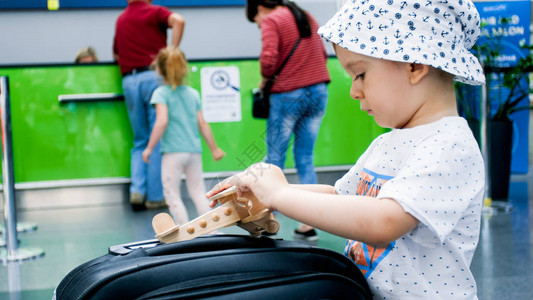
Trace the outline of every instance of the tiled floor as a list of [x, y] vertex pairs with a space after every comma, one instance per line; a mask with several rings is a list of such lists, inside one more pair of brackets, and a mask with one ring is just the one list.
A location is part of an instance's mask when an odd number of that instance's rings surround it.
[[[154, 238], [150, 220], [154, 215], [163, 210], [148, 210], [134, 213], [128, 204], [112, 203], [105, 205], [55, 209], [39, 209], [23, 210], [17, 213], [18, 221], [38, 225], [37, 231], [18, 233], [21, 248], [41, 248], [45, 253], [43, 257], [30, 261], [0, 265], [0, 299], [51, 299], [53, 290], [60, 281], [70, 270], [83, 263], [106, 253], [109, 246], [129, 242]], [[509, 201], [514, 206], [510, 212], [498, 211], [484, 215], [480, 243], [472, 264], [472, 268], [479, 288], [478, 293], [480, 299], [533, 299], [533, 195], [533, 175], [531, 171], [529, 175], [513, 176]], [[345, 240], [319, 231], [320, 238], [316, 246], [342, 251]], [[281, 227], [278, 238], [292, 239], [290, 232], [297, 226], [296, 222], [278, 214]], [[246, 233], [241, 228], [224, 228], [223, 233]], [[332, 183], [335, 176], [322, 177], [321, 182]]]

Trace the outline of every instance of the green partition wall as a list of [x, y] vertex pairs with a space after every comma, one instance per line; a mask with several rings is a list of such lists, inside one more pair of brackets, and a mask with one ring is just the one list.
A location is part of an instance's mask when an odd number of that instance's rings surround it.
[[[112, 64], [89, 65], [19, 66], [0, 67], [0, 75], [9, 77], [11, 105], [15, 182], [20, 182], [117, 177], [130, 177], [129, 163], [132, 136], [124, 101], [89, 101], [59, 103], [59, 95], [101, 93], [122, 93], [121, 77], [117, 66]], [[249, 60], [209, 61], [190, 61], [191, 71], [187, 80], [188, 84], [201, 91], [200, 71], [203, 67], [224, 66], [235, 66], [239, 68], [242, 118], [241, 122], [211, 123], [217, 143], [228, 155], [220, 162], [214, 162], [205, 143], [203, 156], [204, 172], [221, 172], [243, 170], [247, 165], [261, 160], [265, 153], [265, 121], [253, 119], [251, 115], [251, 91], [260, 80], [258, 61]], [[326, 115], [320, 130], [315, 153], [315, 166], [352, 165], [366, 148], [372, 139], [386, 130], [374, 124], [374, 120], [359, 109], [359, 103], [349, 98], [350, 78], [346, 75], [335, 58], [329, 58], [328, 63], [332, 81], [329, 87], [329, 97]], [[288, 155], [287, 167], [293, 167], [292, 155]]]

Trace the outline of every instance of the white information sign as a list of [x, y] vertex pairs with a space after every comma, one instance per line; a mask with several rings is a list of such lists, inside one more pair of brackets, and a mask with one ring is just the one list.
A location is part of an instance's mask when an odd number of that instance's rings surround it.
[[205, 67], [201, 69], [201, 85], [202, 109], [204, 117], [207, 122], [237, 122], [241, 121], [241, 103], [240, 84], [239, 69], [235, 66], [228, 66], [226, 67]]

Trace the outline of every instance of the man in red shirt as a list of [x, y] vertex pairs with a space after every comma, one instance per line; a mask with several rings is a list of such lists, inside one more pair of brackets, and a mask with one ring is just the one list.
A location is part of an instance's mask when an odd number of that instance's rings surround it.
[[152, 0], [128, 0], [128, 5], [118, 18], [116, 24], [113, 48], [114, 57], [117, 61], [123, 77], [123, 83], [124, 96], [133, 133], [133, 147], [131, 151], [131, 171], [130, 202], [134, 210], [146, 208], [155, 208], [164, 206], [161, 179], [161, 155], [157, 144], [150, 158], [151, 164], [145, 164], [142, 158], [142, 153], [148, 142], [155, 119], [155, 110], [150, 104], [150, 99], [154, 90], [163, 83], [161, 77], [149, 67], [160, 49], [167, 46], [167, 29], [171, 28], [171, 46], [178, 47], [183, 34], [185, 21], [182, 16], [162, 6], [152, 5]]

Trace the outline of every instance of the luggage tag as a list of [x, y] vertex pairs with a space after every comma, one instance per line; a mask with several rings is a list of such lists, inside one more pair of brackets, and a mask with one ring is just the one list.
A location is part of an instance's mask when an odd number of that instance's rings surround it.
[[236, 225], [246, 230], [253, 236], [258, 236], [265, 231], [271, 234], [275, 234], [279, 229], [279, 223], [275, 218], [273, 213], [261, 204], [254, 195], [250, 193], [243, 197], [239, 197], [236, 192], [237, 188], [233, 186], [212, 196], [209, 200], [218, 200], [219, 206], [193, 220], [181, 225], [176, 225], [170, 214], [162, 213], [155, 215], [151, 223], [156, 234], [156, 238], [163, 243], [171, 243], [181, 241], [189, 240], [209, 233], [220, 228]]

